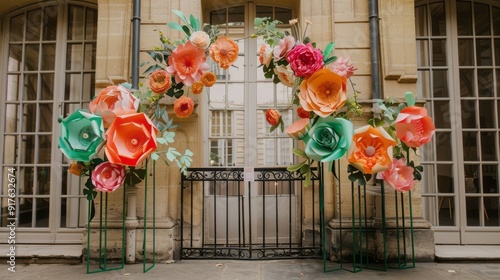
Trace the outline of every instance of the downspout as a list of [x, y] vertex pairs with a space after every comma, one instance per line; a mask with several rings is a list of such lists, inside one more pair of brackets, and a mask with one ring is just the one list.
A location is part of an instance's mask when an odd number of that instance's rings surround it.
[[380, 93], [381, 89], [380, 78], [380, 52], [379, 29], [379, 21], [378, 4], [378, 0], [369, 0], [369, 18], [370, 40], [371, 71], [372, 91], [372, 98], [373, 100], [382, 98]]
[[[137, 187], [135, 186], [127, 186], [126, 196], [127, 194], [127, 213], [125, 225], [126, 227], [126, 263], [135, 263], [136, 257], [136, 230], [139, 225], [136, 212], [137, 204]], [[131, 68], [131, 77], [132, 89], [139, 89], [139, 62], [140, 40], [140, 10], [141, 0], [133, 0], [132, 34]]]

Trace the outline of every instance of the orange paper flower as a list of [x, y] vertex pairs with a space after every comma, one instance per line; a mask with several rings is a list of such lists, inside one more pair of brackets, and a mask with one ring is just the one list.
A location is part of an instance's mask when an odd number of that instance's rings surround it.
[[273, 109], [267, 109], [267, 111], [265, 113], [266, 120], [271, 126], [275, 126], [278, 125], [281, 117], [280, 113], [277, 110]]
[[137, 166], [149, 156], [149, 155], [157, 149], [156, 137], [158, 130], [147, 116], [143, 113], [137, 113], [128, 115], [118, 116], [110, 126], [106, 132], [107, 141], [105, 149], [105, 153], [110, 163], [131, 166]]
[[204, 86], [209, 87], [213, 86], [217, 79], [216, 75], [213, 73], [211, 72], [207, 72], [203, 74], [200, 81], [202, 82]]
[[353, 142], [348, 152], [348, 161], [360, 171], [366, 174], [373, 174], [388, 169], [392, 163], [393, 148], [396, 144], [396, 141], [385, 131], [383, 127], [379, 127], [375, 128], [369, 125], [359, 128], [354, 131]]
[[307, 111], [312, 111], [322, 117], [326, 117], [344, 105], [347, 99], [346, 92], [346, 78], [339, 75], [326, 68], [324, 68], [317, 71], [309, 77], [304, 79], [300, 85], [300, 90], [299, 97], [301, 106]]
[[181, 97], [174, 101], [174, 108], [173, 110], [177, 117], [182, 118], [186, 118], [190, 116], [193, 113], [194, 109], [194, 102], [190, 97], [182, 96]]
[[211, 44], [210, 49], [209, 47], [211, 57], [215, 62], [219, 64], [219, 67], [223, 69], [227, 69], [237, 60], [238, 56], [239, 48], [236, 42], [231, 39], [224, 36], [219, 36], [215, 42]]
[[183, 83], [188, 86], [190, 86], [196, 81], [200, 79], [204, 72], [210, 68], [206, 62], [205, 51], [195, 46], [189, 41], [183, 45], [182, 44], [178, 45], [176, 49], [172, 53], [168, 61], [169, 66], [166, 69], [169, 73], [175, 76], [176, 83]]
[[69, 167], [68, 172], [73, 174], [77, 176], [81, 176], [85, 168], [85, 165], [78, 163], [71, 163]]
[[149, 77], [148, 83], [151, 89], [155, 94], [159, 94], [159, 95], [164, 93], [171, 87], [172, 83], [171, 76], [167, 71], [163, 70], [157, 70], [153, 72], [152, 72]]
[[435, 131], [435, 126], [431, 118], [427, 114], [427, 110], [422, 107], [413, 106], [409, 106], [400, 111], [395, 122], [396, 132], [397, 137], [402, 141], [409, 147], [419, 147], [426, 143], [430, 141]]
[[200, 94], [203, 90], [204, 86], [203, 83], [198, 81], [198, 82], [193, 83], [193, 84], [190, 89], [190, 91], [194, 94]]
[[308, 118], [301, 118], [293, 123], [285, 129], [285, 133], [287, 133], [291, 138], [301, 140], [306, 136], [310, 128], [310, 123]]

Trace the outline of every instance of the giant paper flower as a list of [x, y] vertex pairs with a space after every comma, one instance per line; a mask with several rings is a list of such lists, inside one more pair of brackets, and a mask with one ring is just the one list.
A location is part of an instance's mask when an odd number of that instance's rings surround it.
[[301, 106], [307, 111], [313, 111], [318, 115], [322, 117], [326, 117], [344, 105], [347, 99], [346, 90], [346, 78], [335, 73], [328, 69], [324, 68], [315, 72], [312, 76], [304, 79], [300, 85], [300, 90], [299, 97]]
[[270, 63], [272, 60], [272, 50], [267, 44], [263, 44], [260, 49], [259, 56], [259, 61], [261, 65], [266, 65], [264, 66], [269, 67]]
[[206, 32], [202, 31], [196, 31], [192, 33], [189, 39], [192, 44], [198, 48], [205, 49], [210, 45], [210, 39], [209, 35]]
[[92, 172], [91, 179], [92, 183], [97, 191], [108, 192], [112, 192], [119, 188], [123, 182], [125, 178], [125, 167], [122, 165], [114, 164], [110, 162], [103, 162], [98, 165], [95, 168]]
[[324, 64], [322, 51], [313, 47], [311, 43], [297, 45], [286, 55], [286, 59], [289, 63], [291, 68], [294, 72], [297, 77], [306, 77], [310, 76], [317, 71], [322, 68]]
[[175, 100], [173, 109], [176, 116], [180, 118], [186, 118], [190, 116], [193, 113], [194, 109], [194, 102], [191, 97], [182, 96], [181, 97], [176, 100]]
[[395, 122], [396, 132], [397, 137], [402, 141], [409, 147], [419, 147], [426, 143], [430, 141], [435, 130], [435, 127], [431, 117], [427, 116], [427, 110], [422, 107], [413, 106], [409, 106], [400, 111], [397, 117]]
[[104, 129], [102, 117], [91, 114], [82, 110], [77, 110], [70, 115], [61, 122], [61, 134], [58, 140], [59, 147], [66, 157], [72, 160], [77, 161], [87, 162], [95, 157], [101, 145], [104, 141]]
[[153, 152], [155, 151], [157, 147], [156, 138], [158, 131], [150, 119], [143, 113], [137, 113], [128, 115], [118, 116], [108, 129], [106, 132], [107, 142], [105, 149], [106, 156], [111, 163], [130, 166], [137, 166]]
[[377, 174], [377, 179], [381, 179], [385, 181], [390, 187], [397, 191], [402, 192], [406, 192], [412, 189], [415, 183], [413, 172], [414, 172], [414, 168], [406, 165], [404, 158], [398, 159], [394, 158], [389, 168]]
[[353, 124], [348, 120], [341, 118], [336, 118], [331, 116], [326, 118], [320, 118], [311, 128], [308, 133], [309, 136], [304, 139], [306, 145], [305, 152], [309, 158], [323, 162], [330, 162], [338, 159], [345, 155], [349, 148], [352, 142], [353, 132]]
[[166, 92], [172, 85], [172, 80], [170, 75], [167, 71], [163, 70], [156, 70], [150, 74], [148, 81], [148, 83], [153, 93], [161, 95], [162, 94]]
[[308, 118], [301, 118], [293, 123], [285, 129], [285, 133], [287, 133], [291, 138], [295, 139], [300, 140], [304, 139], [304, 137], [308, 137], [307, 132], [309, 131], [310, 127], [310, 122]]
[[273, 52], [275, 60], [278, 60], [284, 57], [292, 50], [295, 45], [295, 38], [292, 36], [290, 34], [279, 41], [279, 44], [274, 48]]
[[116, 116], [129, 114], [136, 113], [139, 106], [140, 100], [135, 97], [128, 89], [121, 85], [116, 86], [109, 86], [103, 89], [100, 93], [89, 105], [89, 110], [94, 114], [102, 116], [104, 123], [106, 127], [110, 125], [116, 117]]
[[340, 57], [332, 63], [327, 66], [330, 69], [335, 73], [336, 73], [347, 78], [347, 79], [351, 77], [357, 69], [353, 65], [349, 63], [349, 58], [346, 58]]
[[368, 174], [373, 174], [385, 170], [390, 167], [392, 162], [393, 148], [396, 144], [395, 140], [387, 133], [383, 127], [379, 127], [375, 128], [369, 125], [354, 130], [353, 143], [348, 152], [348, 161], [355, 167], [363, 173]]
[[182, 44], [178, 45], [176, 49], [172, 51], [172, 53], [168, 60], [168, 65], [169, 65], [166, 69], [169, 73], [175, 76], [176, 83], [183, 83], [188, 86], [190, 86], [196, 81], [200, 79], [203, 74], [203, 71], [209, 70], [209, 66], [206, 62], [205, 50], [198, 48], [191, 43], [189, 40], [186, 44]]
[[219, 36], [214, 43], [211, 44], [209, 48], [211, 57], [215, 62], [219, 64], [219, 67], [223, 69], [227, 69], [237, 60], [238, 56], [239, 49], [238, 44], [231, 39], [224, 36]]

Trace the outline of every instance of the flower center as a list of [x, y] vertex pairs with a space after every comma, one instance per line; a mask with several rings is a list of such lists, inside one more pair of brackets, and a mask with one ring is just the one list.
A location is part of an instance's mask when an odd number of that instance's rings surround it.
[[225, 49], [220, 49], [220, 54], [225, 55], [223, 56], [227, 55], [227, 50]]
[[135, 146], [136, 145], [138, 144], [138, 140], [134, 138], [131, 140], [131, 144]]
[[368, 146], [365, 150], [366, 155], [371, 157], [372, 156], [374, 155], [376, 151], [374, 147], [372, 146]]

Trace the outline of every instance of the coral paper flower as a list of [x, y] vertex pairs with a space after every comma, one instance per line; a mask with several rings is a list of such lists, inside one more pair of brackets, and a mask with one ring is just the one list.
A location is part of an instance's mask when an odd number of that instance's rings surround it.
[[208, 34], [206, 32], [202, 31], [194, 31], [196, 32], [192, 33], [189, 39], [192, 44], [198, 48], [202, 49], [206, 49], [210, 44], [210, 38]]
[[115, 164], [108, 162], [101, 162], [92, 172], [91, 177], [92, 183], [97, 191], [108, 192], [112, 192], [119, 188], [123, 182], [125, 178], [125, 167], [121, 165]]
[[104, 123], [106, 127], [110, 125], [116, 117], [116, 116], [129, 114], [136, 113], [139, 106], [140, 100], [135, 97], [128, 89], [120, 85], [116, 86], [110, 86], [103, 89], [100, 93], [89, 105], [89, 111], [95, 114], [102, 116]]
[[186, 118], [190, 116], [193, 113], [194, 109], [194, 101], [190, 97], [182, 96], [181, 97], [176, 100], [175, 100], [173, 109], [176, 116], [180, 118]]
[[345, 155], [349, 148], [352, 142], [353, 132], [354, 134], [353, 124], [348, 120], [341, 118], [336, 118], [331, 116], [326, 118], [320, 118], [311, 128], [308, 133], [309, 137], [304, 140], [306, 144], [305, 153], [312, 159], [323, 162], [330, 162], [338, 159]]
[[263, 44], [260, 49], [259, 56], [259, 61], [261, 65], [266, 65], [264, 66], [269, 67], [270, 63], [272, 60], [272, 50], [267, 44]]
[[160, 94], [158, 95], [165, 93], [172, 85], [171, 75], [168, 72], [164, 70], [157, 70], [153, 72], [152, 72], [149, 77], [148, 83], [151, 89], [155, 94]]
[[328, 69], [324, 68], [315, 72], [312, 76], [304, 79], [300, 85], [300, 90], [299, 97], [301, 106], [307, 111], [313, 111], [318, 115], [322, 117], [326, 117], [345, 104], [347, 99], [346, 90], [346, 78], [335, 73]]
[[405, 158], [398, 159], [400, 160], [394, 158], [391, 165], [388, 169], [377, 174], [377, 179], [382, 179], [391, 187], [395, 190], [401, 192], [406, 192], [412, 189], [415, 183], [413, 172], [414, 172], [414, 168], [410, 167], [405, 164]]
[[238, 56], [239, 49], [238, 44], [231, 39], [224, 36], [219, 36], [215, 42], [211, 44], [210, 49], [209, 47], [211, 57], [215, 62], [219, 64], [219, 67], [223, 69], [227, 69], [237, 60]]
[[427, 116], [427, 110], [422, 107], [413, 106], [409, 106], [400, 111], [397, 117], [395, 122], [396, 132], [397, 137], [409, 147], [419, 147], [426, 143], [430, 141], [435, 131], [435, 126], [433, 122], [431, 117]]
[[383, 127], [379, 127], [375, 128], [369, 125], [354, 130], [353, 143], [348, 152], [348, 161], [355, 167], [363, 173], [370, 174], [380, 172], [389, 168], [392, 162], [393, 147], [396, 145], [396, 141], [385, 131]]
[[169, 73], [175, 76], [176, 83], [183, 83], [188, 86], [190, 86], [196, 81], [200, 79], [203, 74], [203, 71], [209, 70], [209, 66], [206, 62], [205, 50], [195, 47], [189, 40], [186, 44], [182, 44], [178, 45], [176, 49], [172, 51], [172, 53], [168, 60], [169, 65], [166, 69]]
[[338, 74], [348, 79], [352, 76], [357, 69], [353, 65], [349, 63], [349, 58], [344, 58], [340, 57], [327, 67], [333, 71], [333, 72]]
[[287, 54], [286, 59], [289, 63], [291, 68], [294, 72], [297, 77], [306, 77], [310, 76], [317, 71], [322, 68], [324, 64], [322, 51], [314, 48], [310, 42], [305, 45], [301, 44], [297, 45]]
[[310, 128], [310, 122], [308, 118], [303, 118], [296, 121], [286, 128], [285, 131], [291, 138], [299, 140], [303, 140], [305, 137], [309, 137], [306, 135]]
[[204, 86], [209, 87], [213, 86], [215, 83], [217, 79], [216, 75], [214, 73], [210, 72], [207, 72], [203, 74], [200, 80], [200, 82], [202, 82]]
[[109, 161], [116, 164], [131, 166], [137, 166], [153, 152], [155, 151], [157, 147], [156, 138], [158, 130], [147, 116], [143, 113], [137, 113], [128, 115], [118, 116], [108, 129], [106, 132], [107, 142], [105, 149], [105, 153]]
[[104, 142], [104, 130], [103, 121], [101, 117], [81, 110], [77, 110], [70, 115], [61, 122], [61, 135], [58, 139], [59, 148], [67, 158], [76, 161], [88, 162], [95, 157], [101, 146]]
[[278, 125], [281, 117], [280, 113], [277, 110], [273, 109], [267, 109], [265, 113], [266, 120], [271, 126], [275, 126]]
[[203, 90], [204, 86], [202, 82], [199, 81], [194, 83], [193, 84], [190, 89], [190, 91], [194, 94], [200, 94]]
[[279, 65], [274, 68], [274, 72], [279, 79], [282, 84], [289, 87], [293, 87], [295, 83], [295, 78], [294, 74], [289, 65], [285, 66], [283, 65]]

